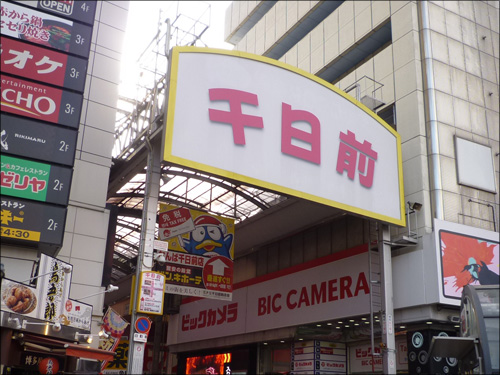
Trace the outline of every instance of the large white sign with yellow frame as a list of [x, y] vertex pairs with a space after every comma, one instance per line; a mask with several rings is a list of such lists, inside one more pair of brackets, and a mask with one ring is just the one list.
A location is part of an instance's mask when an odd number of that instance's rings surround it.
[[240, 181], [247, 184], [299, 197], [400, 226], [405, 225], [401, 143], [398, 133], [362, 104], [322, 79], [294, 67], [269, 58], [241, 52], [192, 47], [174, 47], [171, 54], [170, 79], [164, 148], [164, 161]]

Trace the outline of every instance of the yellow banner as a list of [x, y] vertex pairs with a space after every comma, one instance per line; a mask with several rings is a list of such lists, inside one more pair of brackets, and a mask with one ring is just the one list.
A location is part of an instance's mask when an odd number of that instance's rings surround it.
[[35, 241], [39, 241], [41, 232], [32, 231], [19, 229], [8, 228], [2, 226], [1, 229], [1, 237], [6, 237], [10, 238], [26, 240]]

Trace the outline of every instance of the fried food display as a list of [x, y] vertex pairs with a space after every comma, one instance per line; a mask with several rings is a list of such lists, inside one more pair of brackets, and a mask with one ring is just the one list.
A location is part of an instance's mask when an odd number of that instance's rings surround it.
[[36, 305], [36, 297], [31, 290], [27, 287], [23, 285], [19, 284], [12, 284], [11, 286], [3, 291], [3, 295], [2, 297], [6, 306], [14, 312], [21, 314], [27, 314], [31, 312], [35, 309]]

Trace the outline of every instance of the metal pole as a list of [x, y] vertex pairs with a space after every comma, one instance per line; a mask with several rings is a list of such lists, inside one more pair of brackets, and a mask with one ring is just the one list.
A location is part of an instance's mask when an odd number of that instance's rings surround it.
[[393, 295], [392, 272], [392, 265], [390, 241], [390, 232], [387, 224], [378, 223], [378, 241], [381, 271], [382, 313], [382, 320], [383, 324], [382, 328], [383, 356], [383, 374], [396, 374], [396, 354], [395, 343], [394, 320]]

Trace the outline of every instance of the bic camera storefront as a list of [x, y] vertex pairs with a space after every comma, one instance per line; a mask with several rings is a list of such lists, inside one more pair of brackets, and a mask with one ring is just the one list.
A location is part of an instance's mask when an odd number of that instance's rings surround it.
[[[349, 96], [314, 76], [277, 61], [246, 53], [176, 46], [171, 55], [169, 100], [164, 145], [164, 160], [286, 194], [291, 197], [271, 210], [239, 224], [235, 229], [234, 260], [234, 285], [228, 300], [185, 297], [178, 312], [169, 319], [168, 340], [172, 372], [183, 373], [381, 373], [388, 364], [390, 372], [417, 373], [434, 372], [457, 373], [457, 359], [432, 357], [428, 353], [432, 335], [457, 336], [461, 290], [459, 276], [450, 266], [463, 249], [451, 244], [466, 243], [468, 247], [488, 256], [482, 257], [498, 275], [498, 245], [493, 232], [435, 220], [434, 231], [406, 243], [413, 251], [401, 251], [399, 246], [388, 252], [387, 223], [405, 230], [406, 217], [403, 187], [400, 137], [394, 130]], [[201, 138], [205, 144], [217, 145], [218, 153], [210, 153], [198, 143]], [[458, 242], [442, 237], [441, 232], [453, 233], [461, 238]], [[389, 298], [394, 304], [394, 314], [387, 304]], [[465, 283], [478, 281], [469, 277]], [[272, 168], [259, 168], [263, 165], [276, 166]], [[389, 297], [384, 301], [384, 288]]]

